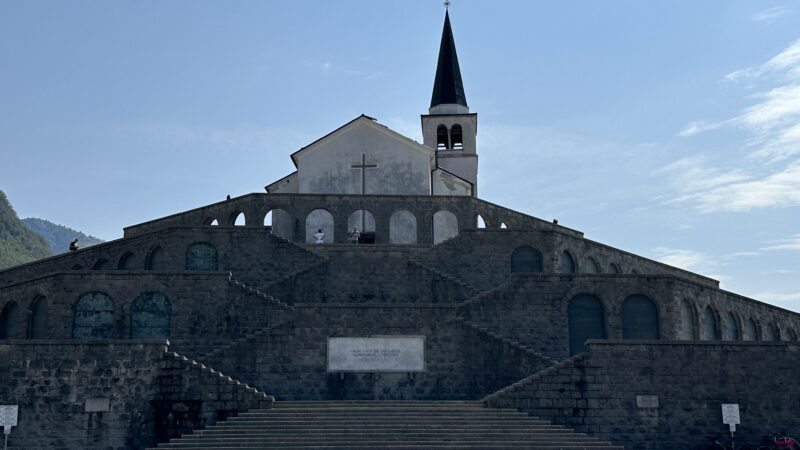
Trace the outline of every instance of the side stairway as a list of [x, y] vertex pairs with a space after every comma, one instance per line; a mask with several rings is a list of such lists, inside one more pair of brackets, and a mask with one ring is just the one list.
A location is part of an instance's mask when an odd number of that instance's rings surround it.
[[161, 445], [157, 448], [194, 449], [478, 449], [517, 449], [568, 450], [623, 449], [591, 437], [511, 409], [492, 409], [479, 402], [469, 401], [322, 401], [290, 402], [275, 402], [272, 410], [253, 410]]

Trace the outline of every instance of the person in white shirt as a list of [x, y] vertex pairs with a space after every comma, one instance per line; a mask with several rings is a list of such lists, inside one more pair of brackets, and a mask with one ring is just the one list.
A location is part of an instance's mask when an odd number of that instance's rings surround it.
[[348, 237], [350, 242], [355, 244], [359, 244], [358, 243], [360, 237], [360, 233], [357, 226], [354, 226]]
[[313, 235], [316, 244], [322, 244], [324, 243], [324, 239], [326, 236], [325, 232], [324, 234], [320, 228], [318, 232]]

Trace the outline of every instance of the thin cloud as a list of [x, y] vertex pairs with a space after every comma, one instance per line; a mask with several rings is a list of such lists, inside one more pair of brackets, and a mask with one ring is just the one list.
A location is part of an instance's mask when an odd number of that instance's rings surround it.
[[773, 245], [766, 246], [760, 249], [766, 251], [785, 250], [789, 250], [800, 251], [800, 233], [788, 237], [790, 238], [774, 241]]
[[776, 6], [757, 12], [751, 16], [751, 20], [755, 22], [760, 23], [764, 25], [769, 25], [773, 23], [777, 20], [791, 13], [791, 9], [787, 7], [783, 6]]
[[[724, 79], [732, 82], [747, 81], [761, 87], [755, 95], [747, 95], [756, 102], [730, 119], [716, 122], [691, 121], [678, 132], [679, 137], [689, 138], [707, 131], [727, 127], [736, 127], [748, 133], [750, 137], [743, 148], [747, 150], [749, 158], [745, 167], [713, 167], [700, 157], [678, 160], [664, 167], [660, 172], [669, 174], [675, 188], [681, 194], [668, 202], [689, 203], [701, 212], [708, 213], [727, 211], [744, 212], [759, 208], [800, 206], [800, 114], [800, 39], [760, 66], [748, 67], [729, 73]], [[779, 14], [778, 10], [772, 8], [763, 12], [763, 17]]]

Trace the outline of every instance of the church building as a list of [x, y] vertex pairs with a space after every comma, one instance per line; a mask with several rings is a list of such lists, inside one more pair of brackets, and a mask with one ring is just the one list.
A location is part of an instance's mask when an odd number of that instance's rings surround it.
[[362, 114], [289, 155], [297, 170], [253, 193], [127, 227], [121, 239], [0, 271], [0, 425], [7, 429], [9, 449], [279, 448], [692, 449], [706, 444], [706, 435], [730, 435], [728, 422], [735, 421], [736, 438], [755, 443], [770, 432], [800, 430], [800, 385], [797, 374], [799, 314], [721, 289], [717, 280], [655, 261], [586, 238], [582, 232], [480, 199], [478, 185], [478, 116], [468, 106], [450, 18], [446, 12], [429, 108], [421, 117], [422, 144]]

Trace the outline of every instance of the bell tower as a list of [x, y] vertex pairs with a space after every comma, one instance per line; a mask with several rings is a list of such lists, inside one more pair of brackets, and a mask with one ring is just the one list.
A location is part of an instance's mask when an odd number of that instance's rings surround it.
[[469, 112], [448, 12], [446, 12], [432, 96], [428, 114], [421, 116], [423, 144], [436, 150], [436, 162], [438, 167], [471, 183], [473, 196], [477, 196], [477, 180], [478, 158], [476, 147], [477, 123], [477, 114]]

